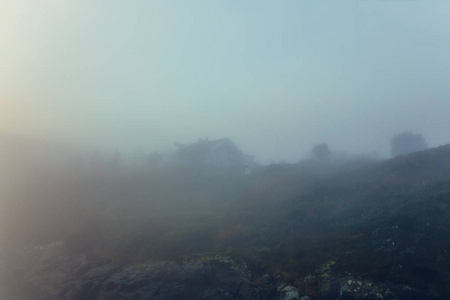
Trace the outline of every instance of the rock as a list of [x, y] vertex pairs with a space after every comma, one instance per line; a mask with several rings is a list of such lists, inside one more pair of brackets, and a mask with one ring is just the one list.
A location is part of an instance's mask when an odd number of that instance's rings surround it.
[[271, 278], [269, 274], [263, 274], [265, 275], [261, 276], [261, 282], [266, 284], [271, 282]]
[[296, 300], [300, 299], [299, 294], [297, 288], [288, 285], [288, 286], [285, 287], [280, 291], [284, 293], [284, 296], [280, 299], [287, 300]]
[[56, 297], [69, 300], [90, 299], [102, 300], [111, 299], [135, 300], [146, 299], [158, 300], [183, 299], [213, 299], [222, 300], [253, 299], [266, 300], [275, 299], [278, 293], [275, 287], [266, 282], [270, 279], [270, 275], [265, 276], [265, 283], [252, 284], [249, 276], [250, 272], [244, 262], [235, 261], [227, 256], [205, 256], [198, 259], [183, 263], [168, 261], [129, 266], [122, 266], [90, 260], [83, 255], [67, 254], [63, 243], [53, 243], [48, 245], [31, 247], [25, 250], [17, 259], [14, 264], [16, 268], [14, 273], [17, 278], [22, 278], [28, 283]]
[[349, 300], [366, 299], [375, 300], [379, 299], [404, 300], [413, 299], [434, 300], [441, 299], [436, 295], [414, 289], [406, 285], [393, 284], [387, 283], [377, 283], [359, 279], [353, 277], [341, 278], [338, 300]]
[[[243, 261], [236, 261], [229, 257], [221, 255], [205, 256], [182, 263], [167, 261], [128, 266], [123, 266], [90, 260], [83, 254], [68, 254], [63, 243], [53, 243], [48, 245], [31, 247], [22, 251], [16, 251], [6, 259], [0, 256], [0, 264], [3, 268], [0, 277], [10, 283], [23, 282], [48, 295], [45, 299], [88, 300], [130, 299], [137, 300], [145, 299], [160, 300], [182, 299], [203, 300], [310, 300], [307, 294], [301, 297], [298, 288], [282, 281], [280, 276], [268, 274], [252, 274]], [[303, 281], [315, 294], [309, 296], [323, 300], [381, 300], [386, 299], [393, 300], [408, 299], [438, 300], [440, 296], [424, 291], [418, 290], [406, 285], [374, 282], [351, 275], [344, 276], [334, 273], [335, 261], [329, 262], [317, 268], [316, 272], [304, 277]]]

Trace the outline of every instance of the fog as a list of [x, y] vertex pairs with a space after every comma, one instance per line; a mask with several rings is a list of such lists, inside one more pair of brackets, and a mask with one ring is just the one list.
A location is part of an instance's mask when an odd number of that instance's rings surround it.
[[[315, 299], [339, 299], [353, 281], [379, 295], [385, 290], [385, 299], [407, 299], [399, 291], [430, 291], [430, 299], [447, 299], [450, 294], [448, 259], [450, 221], [450, 137], [450, 1], [264, 1], [66, 0], [1, 0], [0, 5], [0, 298], [20, 297], [20, 290], [34, 295], [36, 291], [67, 299], [185, 299], [184, 288], [193, 293], [189, 299], [211, 299], [211, 294], [236, 299], [287, 299], [287, 290]], [[227, 265], [217, 273], [209, 267]]]
[[423, 134], [431, 146], [448, 143], [450, 80], [450, 4], [446, 1], [287, 1], [274, 3], [270, 1], [191, 1], [187, 3], [183, 1], [20, 1], [4, 0], [0, 5], [0, 112], [1, 133], [60, 140], [106, 151], [135, 152], [173, 149], [173, 142], [188, 143], [207, 137], [211, 139], [230, 138], [245, 152], [264, 164], [282, 160], [296, 162], [307, 154], [315, 144], [327, 142], [331, 149], [352, 153], [377, 153], [382, 156], [389, 156], [389, 140], [396, 133], [407, 130]]

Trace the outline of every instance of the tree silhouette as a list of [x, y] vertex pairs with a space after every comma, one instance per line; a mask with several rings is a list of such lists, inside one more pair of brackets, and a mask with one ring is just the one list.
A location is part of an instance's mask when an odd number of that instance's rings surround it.
[[395, 135], [391, 138], [391, 156], [394, 157], [400, 155], [405, 155], [410, 153], [424, 150], [428, 148], [427, 143], [425, 139], [421, 134], [417, 134], [407, 131]]
[[312, 148], [312, 153], [313, 157], [320, 160], [324, 160], [329, 158], [331, 154], [331, 150], [330, 152], [328, 145], [326, 143], [322, 143], [322, 144], [315, 145], [313, 149]]

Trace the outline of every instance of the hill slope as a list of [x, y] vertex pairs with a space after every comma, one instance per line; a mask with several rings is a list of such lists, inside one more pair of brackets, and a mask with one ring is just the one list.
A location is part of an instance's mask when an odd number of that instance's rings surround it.
[[450, 145], [384, 161], [334, 165], [315, 162], [265, 167], [250, 176], [214, 169], [196, 168], [135, 168], [104, 165], [86, 165], [55, 170], [35, 169], [16, 176], [1, 204], [9, 213], [2, 221], [2, 242], [9, 245], [42, 244], [57, 240], [65, 243], [69, 252], [87, 254], [91, 259], [126, 264], [174, 260], [182, 264], [212, 255], [225, 255], [246, 263], [255, 274], [278, 274], [283, 280], [297, 287], [302, 294], [312, 297], [334, 297], [340, 290], [331, 286], [349, 276], [370, 282], [380, 282], [407, 286], [444, 299], [450, 297], [450, 268], [448, 264], [450, 244]]

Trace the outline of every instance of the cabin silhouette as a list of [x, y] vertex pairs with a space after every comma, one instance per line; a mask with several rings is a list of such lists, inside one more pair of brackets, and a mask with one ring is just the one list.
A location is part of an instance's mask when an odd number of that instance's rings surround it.
[[177, 154], [178, 163], [182, 165], [192, 165], [211, 166], [224, 168], [229, 167], [241, 167], [242, 169], [247, 168], [256, 164], [254, 156], [245, 154], [228, 138], [215, 140], [201, 139], [197, 142], [186, 145], [180, 145]]

